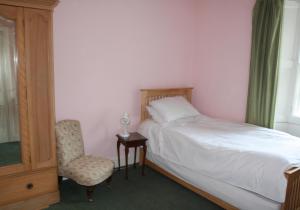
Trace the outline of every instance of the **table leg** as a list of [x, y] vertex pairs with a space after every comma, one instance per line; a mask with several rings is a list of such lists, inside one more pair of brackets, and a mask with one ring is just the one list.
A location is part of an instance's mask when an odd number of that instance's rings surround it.
[[117, 145], [118, 160], [118, 171], [120, 171], [120, 143], [118, 140]]
[[144, 176], [145, 175], [144, 170], [145, 166], [145, 162], [146, 156], [147, 148], [146, 144], [143, 144], [143, 153], [144, 151], [143, 158], [142, 172], [142, 176]]
[[134, 160], [134, 164], [133, 165], [135, 169], [136, 167], [136, 159], [137, 147], [135, 147]]
[[125, 148], [125, 158], [126, 162], [125, 171], [125, 178], [128, 179], [128, 157], [129, 149], [126, 145]]

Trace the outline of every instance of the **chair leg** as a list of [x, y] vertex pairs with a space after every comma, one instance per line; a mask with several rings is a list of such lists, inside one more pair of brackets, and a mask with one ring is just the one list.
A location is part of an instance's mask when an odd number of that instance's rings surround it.
[[112, 179], [112, 174], [106, 181], [107, 184], [110, 188], [110, 186]]
[[86, 189], [86, 194], [89, 202], [93, 202], [93, 198], [92, 197], [95, 187], [96, 186], [87, 186]]
[[107, 184], [110, 184], [112, 180], [112, 176], [111, 176], [106, 180]]
[[61, 185], [63, 178], [62, 176], [58, 176], [58, 184]]

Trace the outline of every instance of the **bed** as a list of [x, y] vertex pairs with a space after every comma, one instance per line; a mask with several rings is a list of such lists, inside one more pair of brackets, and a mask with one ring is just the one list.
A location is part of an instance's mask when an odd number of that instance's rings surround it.
[[[197, 124], [215, 126], [223, 126], [224, 122], [214, 121], [208, 118], [194, 119], [194, 122], [178, 122], [174, 125], [169, 125], [165, 128], [161, 128], [161, 126], [151, 120], [146, 108], [150, 102], [163, 98], [175, 96], [183, 96], [187, 101], [191, 102], [192, 92], [192, 88], [176, 88], [172, 89], [145, 89], [141, 90], [141, 126], [139, 130], [141, 133], [149, 138], [148, 152], [146, 157], [145, 164], [187, 188], [213, 202], [227, 210], [246, 209], [271, 210], [300, 210], [300, 168], [296, 165], [283, 170], [282, 173], [278, 173], [275, 166], [270, 165], [265, 166], [277, 172], [263, 170], [265, 165], [261, 166], [266, 180], [262, 182], [254, 176], [256, 172], [248, 168], [239, 170], [239, 166], [233, 171], [229, 162], [246, 155], [242, 150], [250, 145], [239, 145], [239, 148], [232, 148], [236, 151], [240, 151], [239, 156], [235, 153], [232, 155], [232, 159], [219, 163], [218, 167], [208, 171], [211, 173], [202, 173], [205, 169], [209, 168], [209, 164], [199, 164], [199, 167], [191, 167], [197, 164], [194, 160], [202, 159], [208, 162], [214, 160], [207, 157], [214, 157], [216, 153], [205, 153], [214, 150], [208, 149], [199, 149], [199, 152], [195, 152], [193, 145], [184, 149], [193, 154], [193, 158], [189, 158], [189, 154], [181, 158], [179, 149], [174, 155], [171, 151], [176, 151], [176, 146], [181, 140], [174, 135], [174, 128], [181, 129], [181, 138], [185, 138], [185, 141], [194, 137], [191, 135], [199, 135], [197, 129], [191, 132], [191, 125]], [[247, 169], [252, 176], [248, 176], [249, 183], [256, 182], [257, 188], [246, 188], [252, 185], [241, 186], [236, 184], [238, 179], [230, 177], [233, 175], [221, 176], [225, 170], [238, 174], [241, 177], [246, 176], [239, 184], [244, 183], [248, 174], [243, 174]], [[273, 155], [266, 156], [258, 146], [246, 154], [255, 159], [264, 158], [272, 160]], [[240, 124], [229, 123], [225, 124], [227, 126], [244, 131], [239, 134], [244, 135], [245, 129], [249, 129], [250, 125], [244, 126]], [[225, 145], [231, 152], [230, 144], [241, 136], [237, 135], [232, 139], [228, 138], [228, 143], [227, 141], [217, 146], [221, 148]], [[268, 130], [261, 128], [259, 135], [255, 138], [258, 143], [261, 137], [265, 136], [268, 140]], [[211, 134], [207, 132], [200, 141], [207, 141], [207, 146], [215, 142], [209, 138]], [[169, 145], [167, 146], [162, 146], [163, 152], [157, 152], [156, 145]], [[233, 154], [226, 151], [221, 150], [220, 155]], [[279, 167], [286, 166], [279, 161], [275, 165]], [[275, 186], [270, 184], [272, 180], [276, 182]], [[252, 133], [247, 131], [246, 134], [251, 137]], [[231, 170], [225, 169], [226, 163]], [[285, 135], [279, 132], [275, 135]], [[140, 151], [141, 159], [143, 156], [142, 151]], [[266, 181], [269, 185], [263, 186]], [[239, 158], [240, 163], [244, 158]], [[279, 181], [277, 186], [276, 177]], [[174, 149], [168, 151], [169, 147]], [[182, 143], [181, 148], [185, 147]], [[224, 135], [220, 132], [220, 136]], [[215, 149], [217, 145], [213, 145]], [[194, 150], [194, 153], [189, 151]]]

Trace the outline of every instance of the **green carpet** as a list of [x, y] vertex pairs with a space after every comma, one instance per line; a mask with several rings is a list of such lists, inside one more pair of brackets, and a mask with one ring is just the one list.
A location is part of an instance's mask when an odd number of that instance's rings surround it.
[[21, 162], [20, 143], [21, 142], [9, 142], [5, 143], [0, 143], [0, 166], [3, 166], [16, 164]]
[[62, 182], [60, 189], [61, 195], [61, 202], [50, 207], [49, 210], [220, 210], [222, 209], [209, 201], [186, 189], [162, 175], [149, 168], [145, 168], [146, 176], [143, 177], [140, 175], [141, 169], [129, 168], [129, 180], [125, 180], [124, 175], [124, 169], [119, 172], [115, 172], [113, 176], [112, 182], [109, 189], [106, 183], [99, 185], [94, 192], [94, 202], [90, 203], [87, 202], [85, 194], [85, 189], [72, 181], [68, 180]]

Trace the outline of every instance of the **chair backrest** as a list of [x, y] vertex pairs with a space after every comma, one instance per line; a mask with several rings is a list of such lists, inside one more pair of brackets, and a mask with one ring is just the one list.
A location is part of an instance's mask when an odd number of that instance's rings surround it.
[[64, 120], [57, 123], [55, 128], [56, 132], [57, 146], [57, 150], [58, 166], [59, 170], [60, 170], [71, 161], [84, 155], [84, 147], [81, 130], [80, 123], [79, 121], [73, 120]]

